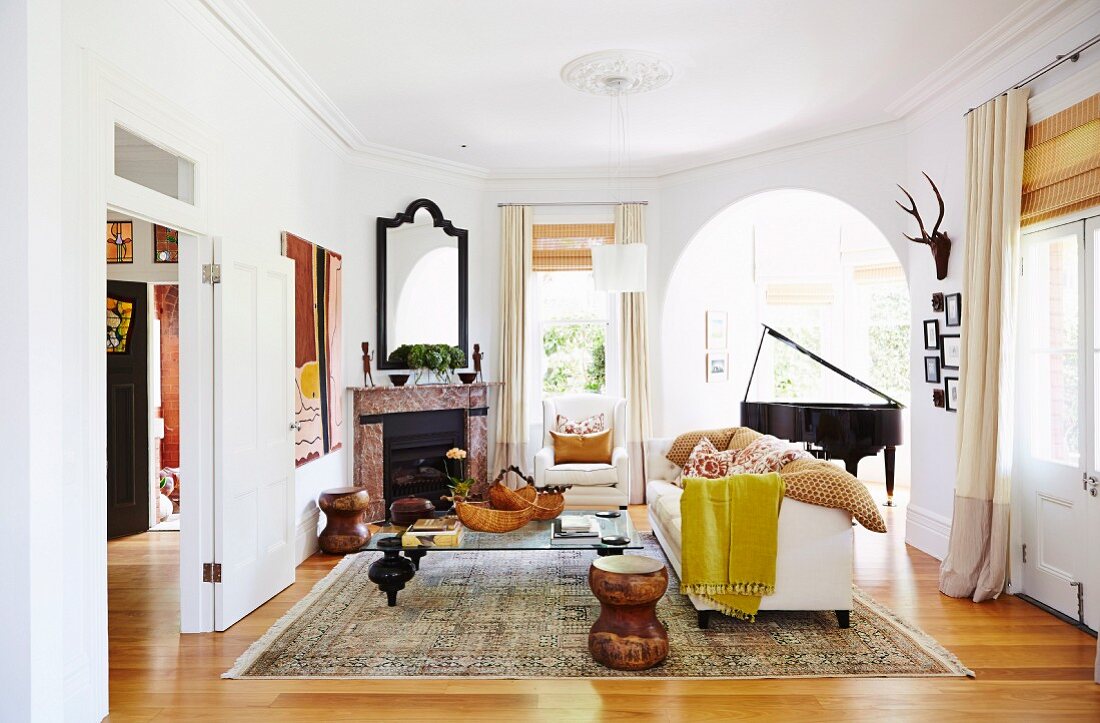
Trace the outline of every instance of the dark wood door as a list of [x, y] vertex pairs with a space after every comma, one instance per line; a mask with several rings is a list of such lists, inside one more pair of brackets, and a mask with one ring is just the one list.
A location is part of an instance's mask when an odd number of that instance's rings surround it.
[[107, 281], [108, 306], [106, 383], [107, 433], [107, 536], [111, 538], [147, 531], [149, 527], [150, 482], [149, 469], [148, 368], [148, 330], [147, 285], [143, 283]]

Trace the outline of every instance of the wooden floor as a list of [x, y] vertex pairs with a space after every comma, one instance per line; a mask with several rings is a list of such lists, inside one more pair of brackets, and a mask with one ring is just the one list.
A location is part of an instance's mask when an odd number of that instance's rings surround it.
[[[740, 681], [644, 680], [560, 680], [256, 681], [219, 679], [236, 658], [337, 562], [337, 558], [316, 555], [298, 568], [298, 582], [224, 634], [178, 635], [178, 534], [165, 532], [149, 533], [109, 543], [110, 721], [334, 721], [367, 720], [450, 722], [463, 720], [575, 722], [593, 720], [738, 720], [861, 721], [1100, 720], [1100, 686], [1091, 683], [1096, 640], [1010, 595], [981, 606], [941, 596], [937, 591], [938, 561], [904, 545], [904, 507], [885, 509], [891, 532], [885, 536], [858, 530], [856, 544], [856, 581], [863, 589], [937, 638], [977, 674], [977, 678], [751, 680]], [[630, 510], [637, 526], [646, 526], [643, 506]]]

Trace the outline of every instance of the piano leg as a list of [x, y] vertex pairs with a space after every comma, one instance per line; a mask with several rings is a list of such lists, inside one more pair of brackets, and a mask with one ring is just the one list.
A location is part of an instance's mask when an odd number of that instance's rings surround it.
[[893, 498], [895, 478], [895, 447], [885, 447], [884, 452], [884, 459], [887, 499], [885, 503], [886, 506], [894, 506]]

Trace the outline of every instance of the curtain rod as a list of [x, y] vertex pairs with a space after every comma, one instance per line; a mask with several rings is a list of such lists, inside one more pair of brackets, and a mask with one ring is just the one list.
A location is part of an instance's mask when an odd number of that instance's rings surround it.
[[498, 203], [497, 207], [518, 206], [531, 206], [535, 207], [558, 206], [613, 206], [631, 204], [648, 205], [648, 201], [641, 201], [603, 202], [543, 202], [521, 203]]
[[[999, 97], [1006, 94], [1012, 90], [1019, 89], [1058, 67], [1067, 61], [1074, 62], [1078, 61], [1082, 52], [1100, 42], [1100, 34], [1092, 37], [1068, 52], [1057, 56], [1054, 60], [1002, 92], [988, 99], [982, 105]], [[970, 108], [963, 116], [967, 115], [981, 105]]]

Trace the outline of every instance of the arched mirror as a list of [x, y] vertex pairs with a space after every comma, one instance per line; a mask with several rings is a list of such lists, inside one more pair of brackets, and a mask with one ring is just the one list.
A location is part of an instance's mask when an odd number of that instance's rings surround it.
[[458, 228], [445, 218], [437, 205], [428, 199], [420, 199], [411, 203], [405, 211], [391, 218], [379, 217], [377, 221], [378, 369], [401, 369], [403, 364], [388, 361], [392, 351], [404, 344], [447, 344], [459, 347], [468, 355], [468, 321], [467, 230]]

